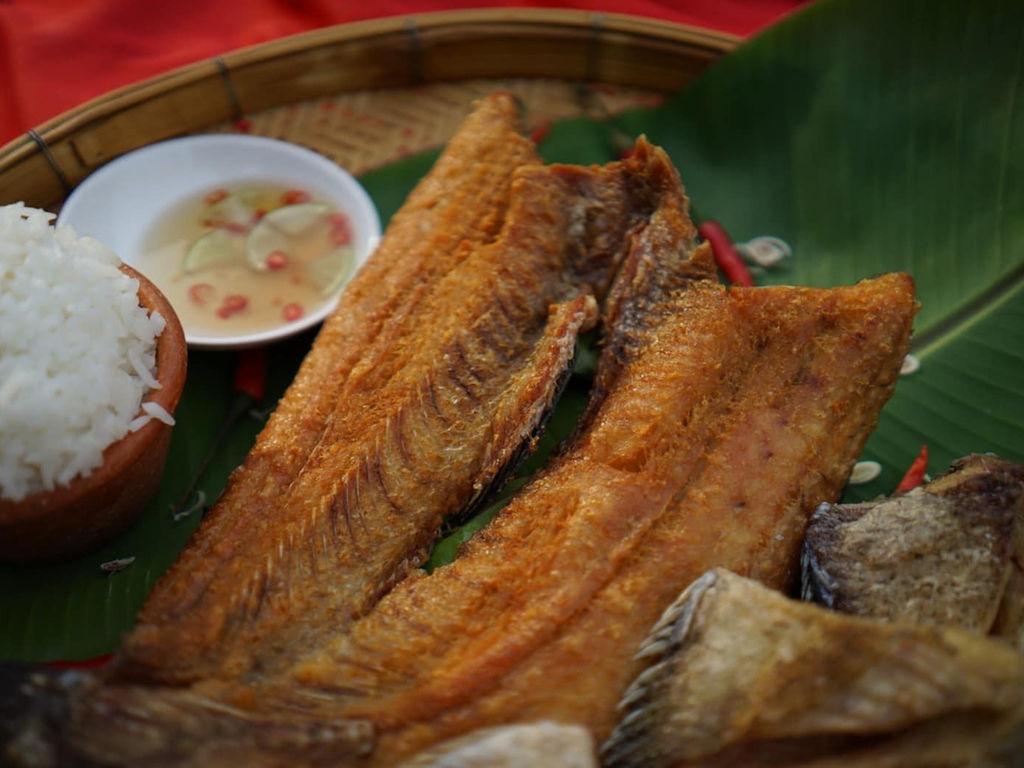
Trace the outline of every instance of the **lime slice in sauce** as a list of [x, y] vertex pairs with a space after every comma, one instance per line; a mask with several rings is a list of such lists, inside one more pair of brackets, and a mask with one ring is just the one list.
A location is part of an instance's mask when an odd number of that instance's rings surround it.
[[287, 252], [291, 250], [290, 238], [299, 236], [316, 226], [325, 222], [330, 209], [327, 205], [320, 203], [305, 203], [281, 207], [265, 215], [252, 229], [248, 236], [246, 244], [246, 258], [249, 265], [256, 270], [263, 271], [267, 269], [267, 256], [276, 251]]
[[221, 224], [231, 224], [241, 226], [248, 226], [252, 217], [252, 210], [233, 193], [229, 193], [227, 196], [207, 208], [202, 215], [204, 219]]
[[321, 203], [301, 203], [303, 204], [288, 205], [272, 211], [261, 220], [260, 226], [269, 226], [277, 229], [292, 237], [302, 234], [317, 224], [322, 223], [330, 210], [328, 205]]
[[248, 208], [250, 213], [258, 211], [269, 212], [280, 207], [280, 192], [276, 189], [272, 189], [256, 187], [241, 187], [235, 193], [239, 200]]
[[196, 239], [186, 253], [181, 267], [185, 273], [194, 273], [205, 269], [230, 263], [237, 258], [240, 238], [222, 229], [215, 229]]
[[246, 260], [249, 266], [259, 271], [264, 271], [268, 270], [267, 257], [276, 250], [284, 252], [289, 249], [290, 241], [287, 235], [273, 226], [265, 224], [267, 216], [252, 229], [246, 239]]
[[319, 288], [322, 295], [329, 296], [340, 290], [347, 280], [351, 273], [354, 265], [354, 251], [352, 246], [341, 246], [330, 251], [323, 256], [310, 262], [307, 269], [310, 280]]

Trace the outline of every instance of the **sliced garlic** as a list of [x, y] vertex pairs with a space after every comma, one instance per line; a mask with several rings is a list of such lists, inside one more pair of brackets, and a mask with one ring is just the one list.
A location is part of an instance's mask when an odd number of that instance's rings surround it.
[[848, 482], [849, 485], [861, 485], [870, 482], [878, 477], [881, 472], [881, 467], [879, 463], [874, 461], [862, 461], [856, 463], [849, 477]]

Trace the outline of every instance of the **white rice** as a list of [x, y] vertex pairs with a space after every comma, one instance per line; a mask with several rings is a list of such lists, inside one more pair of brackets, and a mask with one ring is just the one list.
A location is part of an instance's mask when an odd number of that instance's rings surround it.
[[145, 392], [154, 385], [156, 339], [165, 323], [158, 313], [148, 314], [138, 303], [138, 282], [120, 272], [117, 255], [90, 237], [77, 238], [71, 228], [49, 226], [54, 215], [19, 204], [0, 206], [0, 497], [17, 501], [30, 494], [55, 488], [101, 466], [103, 449], [152, 418], [158, 407], [140, 412]]

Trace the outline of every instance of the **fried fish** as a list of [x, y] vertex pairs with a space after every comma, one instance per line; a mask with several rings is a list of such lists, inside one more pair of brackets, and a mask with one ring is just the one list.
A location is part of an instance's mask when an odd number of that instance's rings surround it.
[[803, 596], [840, 611], [873, 617], [961, 627], [978, 633], [1000, 636], [1024, 650], [1024, 467], [989, 455], [972, 455], [956, 461], [947, 474], [904, 495], [873, 502], [844, 505], [823, 504], [811, 518], [803, 551]]
[[[117, 660], [117, 678], [178, 683], [272, 675], [367, 611], [407, 570], [421, 563], [442, 520], [471, 508], [508, 470], [531, 443], [569, 374], [577, 335], [596, 322], [595, 295], [602, 296], [623, 255], [628, 232], [651, 213], [663, 184], [665, 162], [642, 143], [629, 159], [598, 168], [525, 165], [512, 172], [501, 230], [488, 242], [471, 242], [460, 229], [429, 218], [418, 225], [421, 240], [452, 244], [448, 270], [426, 269], [423, 284], [404, 286], [414, 298], [379, 309], [376, 329], [363, 328], [334, 396], [335, 404], [316, 442], [289, 479], [280, 466], [251, 508], [239, 492], [249, 482], [236, 481], [170, 573], [157, 585]], [[408, 243], [409, 217], [403, 209], [369, 266], [371, 275]], [[287, 438], [275, 443], [276, 420], [254, 450], [258, 458], [272, 442], [290, 457], [296, 445]], [[478, 117], [469, 119], [470, 137], [494, 126]], [[432, 176], [447, 177], [450, 163], [442, 159]], [[337, 312], [375, 311], [343, 302]], [[417, 210], [427, 206], [415, 192], [408, 205]], [[448, 148], [450, 153], [464, 149], [465, 137]], [[416, 250], [413, 261], [430, 259]], [[473, 189], [482, 182], [473, 170]]]
[[339, 394], [357, 364], [385, 353], [395, 337], [396, 318], [413, 323], [426, 316], [426, 303], [438, 285], [477, 246], [492, 242], [503, 227], [514, 170], [539, 161], [533, 147], [517, 130], [517, 109], [512, 97], [497, 94], [482, 101], [463, 124], [433, 168], [392, 219], [383, 242], [346, 289], [335, 312], [330, 316], [284, 397], [280, 401], [242, 466], [233, 473], [227, 489], [178, 560], [152, 591], [120, 653], [119, 667], [123, 675], [181, 684], [213, 673], [227, 674], [225, 659], [233, 647], [226, 636], [252, 604], [266, 577], [260, 569], [273, 569], [275, 552], [286, 544], [280, 536], [290, 517], [285, 496], [338, 414], [359, 404], [339, 402]]
[[911, 280], [894, 274], [835, 290], [791, 288], [724, 289], [715, 280], [707, 245], [698, 247], [680, 187], [637, 233], [606, 308], [612, 323], [595, 382], [594, 400], [572, 445], [466, 545], [455, 562], [428, 575], [412, 574], [345, 634], [295, 666], [291, 680], [260, 695], [283, 711], [372, 722], [378, 740], [372, 763], [387, 766], [439, 740], [496, 724], [544, 719], [583, 725], [600, 739], [614, 726], [616, 701], [640, 666], [631, 657], [650, 626], [678, 592], [711, 566], [726, 566], [780, 588], [794, 577], [806, 519], [822, 499], [835, 499], [895, 383], [916, 308]]
[[1017, 765], [1024, 742], [1024, 659], [1004, 645], [958, 629], [847, 616], [797, 601], [722, 569], [704, 574], [669, 607], [637, 653], [642, 669], [620, 702], [621, 721], [601, 751], [602, 764], [614, 768], [764, 766], [823, 768], [831, 767], [958, 768]]
[[[569, 166], [528, 166], [515, 172], [506, 223], [496, 241], [473, 252], [437, 286], [435, 319], [417, 324], [388, 349], [407, 362], [382, 380], [379, 365], [354, 368], [341, 392], [362, 397], [363, 408], [326, 428], [339, 449], [322, 463], [316, 449], [285, 497], [299, 507], [321, 497], [333, 499], [328, 512], [340, 511], [332, 529], [330, 514], [311, 518], [308, 538], [282, 536], [277, 546], [300, 560], [288, 573], [294, 589], [261, 591], [273, 622], [247, 611], [252, 626], [237, 628], [225, 640], [251, 660], [243, 679], [215, 673], [177, 689], [140, 684], [120, 671], [86, 698], [80, 699], [75, 718], [78, 743], [91, 760], [124, 753], [128, 762], [213, 764], [218, 761], [270, 759], [270, 741], [297, 758], [315, 761], [322, 752], [338, 759], [363, 753], [372, 742], [373, 722], [293, 705], [287, 701], [296, 681], [287, 661], [314, 653], [347, 631], [347, 619], [374, 603], [388, 575], [377, 568], [407, 554], [410, 544], [433, 533], [453, 498], [463, 503], [481, 492], [469, 479], [480, 476], [481, 448], [493, 444], [494, 435], [517, 434], [504, 424], [532, 426], [530, 402], [545, 403], [550, 387], [533, 383], [539, 367], [529, 363], [529, 355], [541, 357], [540, 373], [564, 372], [577, 330], [592, 321], [595, 308], [590, 288], [600, 294], [637, 230], [652, 238], [694, 237], [692, 225], [677, 215], [683, 200], [677, 177], [664, 153], [641, 141], [629, 159], [591, 170]], [[355, 449], [373, 457], [371, 469], [354, 473], [352, 496], [342, 496], [329, 483], [348, 483], [341, 460]], [[461, 338], [487, 322], [496, 323], [452, 355], [444, 343], [450, 334]], [[407, 393], [419, 407], [409, 416], [390, 404]], [[389, 422], [398, 437], [383, 450], [362, 448], [389, 434]], [[432, 395], [422, 385], [440, 381], [446, 386]], [[608, 302], [615, 314], [622, 301], [617, 293]], [[457, 381], [452, 381], [452, 359], [459, 359]], [[316, 556], [325, 549], [330, 558], [322, 567]], [[327, 528], [329, 548], [317, 546]], [[548, 310], [555, 297], [564, 302]], [[671, 273], [681, 280], [685, 268]], [[688, 251], [674, 256], [684, 262]]]
[[[109, 678], [72, 701], [72, 739], [79, 754], [101, 763], [161, 765], [394, 764], [442, 741], [505, 723], [548, 720], [583, 726], [598, 740], [612, 731], [619, 696], [641, 665], [631, 657], [651, 624], [679, 592], [708, 568], [722, 565], [781, 588], [794, 576], [807, 516], [821, 501], [835, 499], [895, 383], [916, 308], [911, 279], [895, 274], [834, 290], [794, 288], [727, 289], [716, 282], [709, 247], [698, 243], [679, 178], [665, 154], [641, 140], [629, 159], [598, 168], [526, 165], [509, 172], [508, 201], [492, 240], [452, 245], [451, 265], [433, 276], [412, 300], [377, 306], [373, 335], [354, 341], [314, 441], [301, 451], [287, 432], [265, 439], [291, 457], [265, 486], [271, 499], [252, 519], [241, 502], [226, 504], [198, 534], [182, 562], [160, 585]], [[443, 518], [471, 506], [528, 442], [557, 394], [578, 332], [594, 322], [597, 305], [617, 272], [604, 303], [605, 338], [591, 402], [570, 445], [446, 566], [427, 576], [413, 568]], [[424, 236], [445, 239], [442, 223]]]
[[[641, 141], [628, 159], [601, 167], [523, 165], [513, 173], [502, 228], [490, 243], [458, 242], [456, 262], [412, 306], [394, 305], [335, 390], [336, 403], [319, 437], [271, 509], [224, 540], [227, 518], [252, 516], [231, 489], [172, 570], [157, 586], [116, 662], [115, 678], [179, 684], [274, 674], [295, 655], [344, 630], [346, 623], [366, 612], [389, 587], [422, 559], [442, 520], [476, 503], [529, 445], [568, 375], [577, 334], [596, 322], [595, 296], [603, 295], [622, 258], [629, 231], [647, 218], [664, 190], [673, 191], [674, 174], [665, 156]], [[371, 266], [395, 252], [390, 229]], [[400, 245], [407, 216], [397, 215]], [[428, 230], [422, 236], [435, 239], [448, 233]], [[284, 486], [284, 469], [273, 477]]]

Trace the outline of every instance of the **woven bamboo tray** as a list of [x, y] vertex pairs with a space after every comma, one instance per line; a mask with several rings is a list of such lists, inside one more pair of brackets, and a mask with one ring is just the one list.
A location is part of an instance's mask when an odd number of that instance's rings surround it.
[[510, 91], [523, 99], [531, 127], [559, 118], [588, 114], [598, 117], [632, 107], [650, 105], [689, 82], [712, 61], [735, 46], [738, 39], [730, 35], [629, 16], [555, 10], [524, 9], [445, 12], [340, 25], [267, 43], [190, 65], [94, 99], [42, 125], [0, 149], [0, 205], [20, 200], [37, 207], [57, 209], [69, 191], [92, 171], [118, 155], [147, 144], [188, 133], [235, 130], [285, 139], [314, 148], [356, 174], [446, 141], [477, 97], [498, 89]]

